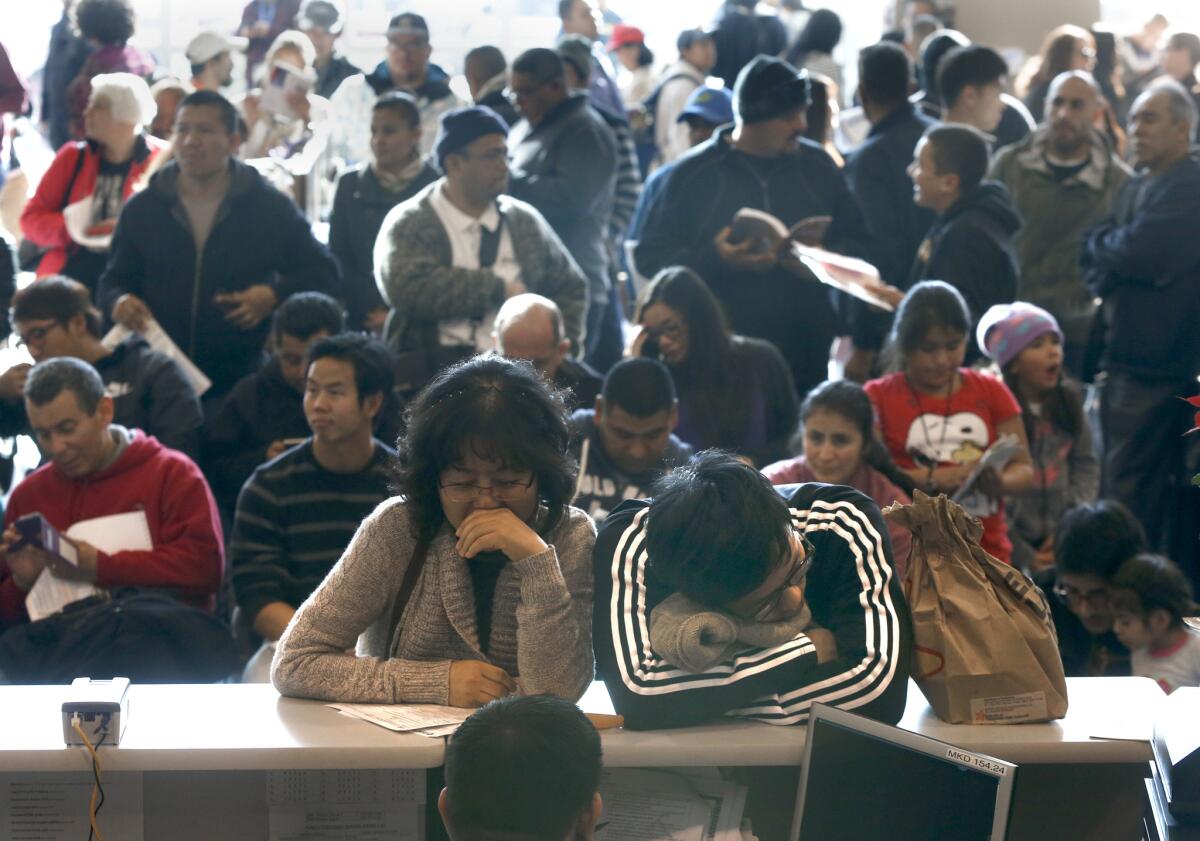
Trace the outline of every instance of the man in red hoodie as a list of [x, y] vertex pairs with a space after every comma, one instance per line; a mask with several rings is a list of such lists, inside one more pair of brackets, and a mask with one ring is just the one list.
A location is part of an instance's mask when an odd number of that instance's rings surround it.
[[[30, 475], [12, 491], [4, 520], [6, 528], [0, 541], [0, 630], [29, 621], [23, 601], [40, 574], [94, 583], [97, 587], [138, 586], [167, 589], [187, 604], [212, 610], [224, 567], [222, 538], [215, 501], [198, 467], [186, 455], [162, 446], [156, 439], [112, 423], [113, 405], [96, 370], [81, 360], [63, 357], [45, 361], [31, 369], [24, 391], [27, 412], [36, 440], [49, 462]], [[12, 522], [24, 515], [37, 511], [60, 532], [81, 521], [134, 511], [144, 511], [154, 549], [106, 553], [85, 542], [74, 541], [79, 553], [77, 568], [41, 550], [28, 546], [9, 553], [18, 536]]]

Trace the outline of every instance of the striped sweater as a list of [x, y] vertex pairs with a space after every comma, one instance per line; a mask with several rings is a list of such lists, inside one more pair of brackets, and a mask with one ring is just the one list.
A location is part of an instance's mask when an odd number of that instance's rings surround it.
[[805, 633], [770, 649], [747, 648], [703, 673], [686, 672], [667, 663], [649, 646], [650, 611], [672, 592], [653, 575], [653, 565], [644, 545], [650, 503], [643, 500], [627, 501], [608, 517], [595, 544], [596, 598], [593, 633], [598, 673], [603, 677], [616, 708], [631, 729], [652, 729], [693, 725], [724, 715], [752, 718], [777, 725], [804, 722], [813, 702], [827, 703], [893, 723], [901, 718], [906, 699], [911, 633], [909, 613], [892, 568], [890, 537], [877, 505], [858, 491], [841, 486], [808, 484], [792, 487], [788, 501], [795, 525], [809, 537], [816, 550], [804, 593], [816, 625], [831, 630], [837, 641], [838, 657], [820, 664], [813, 645]]
[[334, 473], [323, 468], [314, 458], [311, 438], [256, 469], [243, 487], [238, 499], [230, 551], [231, 578], [238, 606], [250, 621], [270, 602], [285, 602], [297, 608], [321, 582], [346, 549], [363, 519], [389, 496], [390, 462], [396, 452], [377, 440], [372, 461], [361, 471], [349, 474]]

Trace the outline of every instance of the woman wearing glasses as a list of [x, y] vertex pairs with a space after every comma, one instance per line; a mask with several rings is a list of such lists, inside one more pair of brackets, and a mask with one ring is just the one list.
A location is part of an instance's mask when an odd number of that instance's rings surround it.
[[316, 592], [301, 606], [279, 642], [271, 677], [283, 694], [340, 701], [385, 703], [420, 702], [472, 707], [512, 693], [550, 693], [573, 701], [582, 696], [594, 673], [591, 641], [593, 524], [585, 513], [568, 506], [576, 470], [567, 450], [569, 434], [564, 404], [527, 365], [495, 357], [476, 357], [443, 372], [416, 399], [408, 411], [407, 431], [399, 443], [398, 495], [382, 504], [360, 527], [348, 550]]
[[796, 430], [799, 416], [798, 401], [788, 365], [774, 345], [761, 340], [732, 334], [719, 303], [700, 277], [687, 267], [664, 268], [644, 290], [636, 319], [641, 329], [632, 347], [632, 354], [660, 359], [669, 367], [675, 382], [679, 404], [679, 421], [674, 434], [697, 450], [722, 448], [761, 466], [789, 455], [789, 443]]

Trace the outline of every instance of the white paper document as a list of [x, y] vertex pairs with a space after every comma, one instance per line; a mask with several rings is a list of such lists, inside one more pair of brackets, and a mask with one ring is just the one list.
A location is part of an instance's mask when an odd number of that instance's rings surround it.
[[[153, 546], [145, 512], [140, 510], [77, 522], [63, 533], [67, 538], [88, 543], [109, 554], [121, 551], [133, 550], [150, 551]], [[65, 605], [98, 593], [98, 589], [91, 583], [61, 579], [44, 570], [39, 576], [26, 598], [26, 609], [32, 622], [61, 611]]]
[[354, 770], [318, 771], [268, 771], [269, 841], [418, 841], [420, 834], [420, 819], [425, 799], [425, 772], [420, 770]]
[[740, 841], [742, 817], [746, 796], [746, 788], [734, 782], [682, 773], [633, 769], [610, 769], [603, 773], [601, 789], [605, 809], [595, 837], [600, 841]]
[[[92, 772], [65, 773], [16, 773], [0, 774], [0, 837], [6, 841], [79, 841], [89, 836], [89, 805], [93, 784]], [[105, 838], [123, 841], [143, 841], [143, 789], [141, 772], [104, 772], [101, 777], [105, 799], [97, 823]], [[85, 758], [81, 756], [80, 764], [85, 765]]]
[[[151, 319], [141, 334], [151, 348], [166, 355], [179, 364], [185, 376], [198, 396], [202, 396], [212, 385], [211, 381], [173, 341], [155, 319]], [[101, 340], [103, 345], [111, 350], [135, 332], [118, 323]]]
[[457, 707], [441, 707], [437, 704], [328, 704], [342, 714], [387, 728], [398, 733], [419, 733], [423, 735], [450, 735], [476, 710]]
[[338, 703], [327, 705], [345, 715], [375, 724], [397, 732], [410, 732], [430, 736], [440, 736], [451, 735], [460, 723], [472, 714], [475, 710], [430, 704], [399, 704], [393, 705], [371, 704], [349, 704]]

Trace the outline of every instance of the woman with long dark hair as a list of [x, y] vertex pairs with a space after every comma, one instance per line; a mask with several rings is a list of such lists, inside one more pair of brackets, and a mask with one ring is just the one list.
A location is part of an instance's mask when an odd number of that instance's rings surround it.
[[697, 450], [718, 448], [736, 452], [760, 466], [788, 455], [788, 444], [795, 431], [798, 417], [798, 401], [787, 364], [777, 349], [766, 341], [732, 334], [718, 301], [699, 276], [685, 266], [663, 268], [645, 290], [635, 319], [642, 329], [634, 344], [634, 354], [658, 358], [668, 366], [675, 381], [679, 402], [679, 423], [674, 433]]
[[[763, 468], [762, 473], [775, 485], [815, 482], [853, 487], [870, 497], [883, 509], [894, 503], [909, 504], [914, 484], [911, 478], [898, 468], [876, 433], [875, 410], [861, 385], [848, 380], [826, 381], [809, 392], [801, 406], [800, 415], [803, 432], [803, 453], [795, 458], [780, 461]], [[899, 577], [903, 577], [911, 545], [911, 533], [903, 526], [889, 524], [895, 566]]]
[[[315, 593], [300, 607], [279, 642], [272, 670], [273, 683], [283, 694], [351, 702], [423, 702], [472, 707], [515, 692], [554, 694], [573, 701], [581, 697], [594, 675], [591, 639], [593, 524], [585, 513], [568, 505], [575, 477], [565, 405], [528, 364], [490, 356], [473, 358], [441, 373], [412, 403], [399, 447], [398, 495], [383, 503], [364, 521], [344, 555]], [[357, 643], [357, 656], [346, 654]]]

